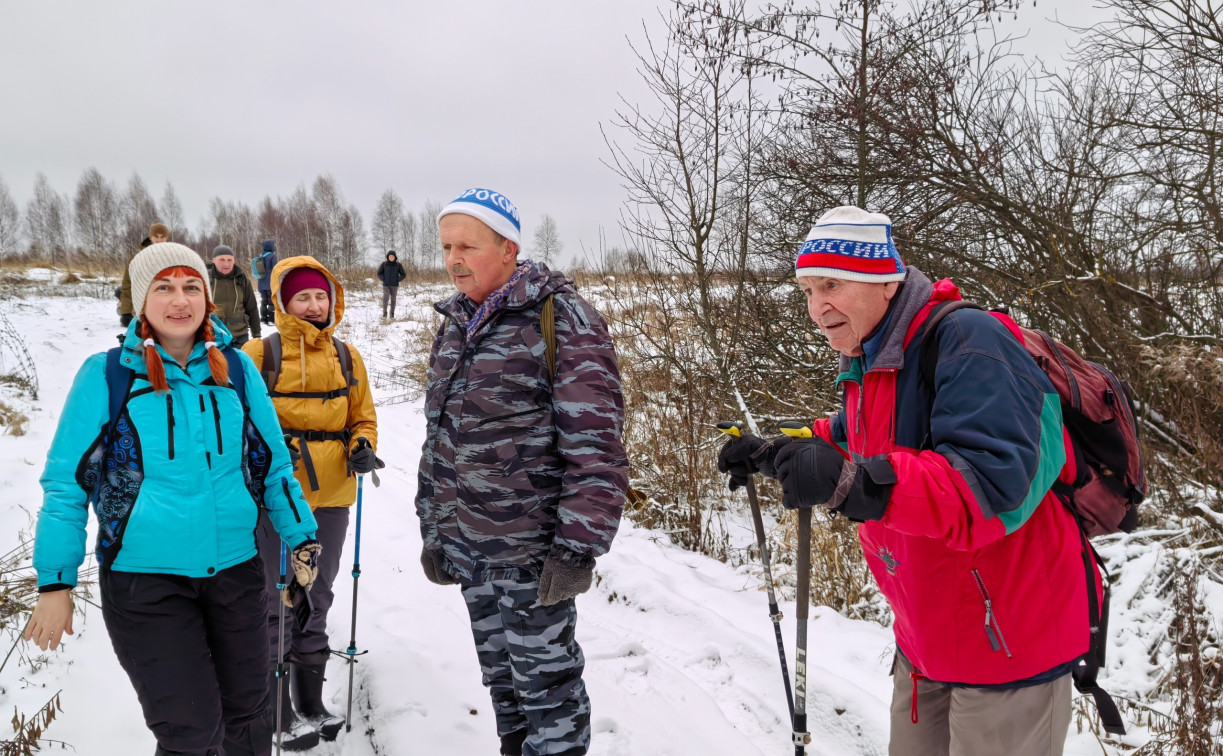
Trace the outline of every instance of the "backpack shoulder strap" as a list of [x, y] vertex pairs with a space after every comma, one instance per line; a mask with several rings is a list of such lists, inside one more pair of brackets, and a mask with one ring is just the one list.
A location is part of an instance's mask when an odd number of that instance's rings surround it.
[[938, 340], [934, 336], [940, 323], [946, 316], [959, 309], [985, 309], [978, 304], [965, 300], [952, 300], [936, 304], [930, 311], [916, 339], [919, 344], [919, 364], [922, 380], [932, 389], [934, 385], [934, 374], [937, 366]]
[[333, 336], [333, 341], [347, 386], [356, 386], [356, 381], [354, 375], [352, 358], [349, 346], [344, 342]]
[[115, 347], [107, 351], [105, 374], [108, 388], [109, 400], [108, 404], [109, 416], [108, 428], [114, 426], [125, 403], [135, 378], [135, 372], [121, 364], [122, 347]]
[[279, 332], [274, 332], [270, 335], [263, 338], [263, 352], [260, 372], [263, 377], [269, 393], [273, 392], [277, 383], [281, 367], [282, 351], [281, 338]]
[[557, 363], [557, 348], [555, 319], [554, 294], [549, 294], [541, 308], [540, 319], [541, 332], [546, 346], [546, 358], [549, 381], [555, 378]]
[[231, 346], [227, 346], [222, 352], [225, 356], [228, 363], [230, 384], [237, 393], [241, 403], [244, 408], [249, 408], [246, 397], [245, 382], [245, 375], [242, 362], [238, 350]]

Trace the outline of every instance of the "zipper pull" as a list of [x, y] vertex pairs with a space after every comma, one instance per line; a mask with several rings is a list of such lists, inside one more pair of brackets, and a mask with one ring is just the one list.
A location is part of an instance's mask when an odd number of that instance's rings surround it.
[[992, 618], [993, 620], [991, 600], [985, 599], [986, 610], [985, 619], [985, 631], [992, 649], [995, 651], [1001, 650], [1001, 645], [995, 632], [992, 626]]

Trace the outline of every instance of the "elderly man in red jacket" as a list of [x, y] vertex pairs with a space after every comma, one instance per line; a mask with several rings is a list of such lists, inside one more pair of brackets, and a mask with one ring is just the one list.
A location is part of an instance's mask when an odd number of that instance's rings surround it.
[[795, 269], [811, 317], [841, 356], [838, 380], [844, 403], [835, 417], [814, 422], [815, 438], [807, 440], [740, 438], [727, 442], [718, 463], [735, 488], [755, 472], [779, 479], [788, 508], [826, 507], [857, 522], [866, 561], [894, 612], [896, 645], [890, 753], [896, 756], [1051, 756], [1062, 753], [1071, 717], [1071, 669], [1089, 647], [1089, 614], [1083, 545], [1073, 516], [1049, 489], [1058, 478], [1071, 482], [1059, 398], [1046, 376], [1007, 328], [987, 312], [960, 308], [943, 318], [929, 338], [938, 340], [932, 386], [921, 376], [922, 325], [936, 303], [961, 298], [950, 280], [935, 282], [900, 261], [887, 216], [843, 206], [821, 216], [800, 250]]

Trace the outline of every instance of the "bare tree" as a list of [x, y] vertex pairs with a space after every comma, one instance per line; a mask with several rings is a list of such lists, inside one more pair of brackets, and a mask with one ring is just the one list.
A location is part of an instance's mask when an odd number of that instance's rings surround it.
[[418, 230], [420, 267], [426, 269], [440, 267], [442, 263], [441, 256], [440, 238], [438, 233], [437, 218], [443, 207], [440, 202], [431, 199], [426, 201], [419, 215], [420, 220]]
[[404, 243], [403, 226], [405, 211], [403, 200], [393, 189], [387, 189], [379, 199], [372, 218], [370, 233], [373, 246], [384, 254], [392, 250], [398, 250], [401, 257], [407, 257]]
[[160, 213], [159, 220], [169, 228], [172, 239], [178, 237], [185, 237], [188, 231], [181, 203], [171, 183], [167, 182], [159, 205]]
[[125, 249], [134, 250], [145, 236], [150, 225], [160, 220], [157, 206], [143, 181], [137, 173], [133, 173], [121, 200], [122, 220], [122, 232], [121, 243]]
[[19, 210], [9, 191], [6, 183], [0, 177], [0, 259], [14, 254], [18, 251], [18, 243], [21, 235]]
[[94, 167], [85, 171], [78, 183], [74, 204], [76, 228], [79, 242], [86, 252], [116, 264], [121, 264], [126, 258], [125, 250], [121, 249], [121, 206], [115, 187]]
[[355, 205], [350, 205], [343, 213], [340, 221], [338, 250], [337, 257], [340, 270], [349, 274], [368, 262], [365, 258], [368, 248], [368, 242], [366, 236], [363, 219], [359, 210]]
[[36, 174], [33, 196], [27, 204], [25, 219], [25, 233], [35, 255], [44, 256], [53, 265], [58, 264], [67, 253], [71, 240], [72, 215], [67, 198], [54, 190], [45, 174], [41, 173]]
[[563, 244], [560, 238], [555, 220], [550, 215], [544, 214], [534, 232], [534, 244], [531, 252], [533, 259], [550, 266], [555, 262], [563, 248]]
[[417, 219], [412, 213], [404, 212], [401, 219], [402, 253], [399, 260], [409, 269], [424, 267], [419, 249]]
[[343, 259], [344, 252], [343, 248], [346, 205], [343, 194], [335, 177], [329, 174], [324, 174], [316, 178], [311, 190], [311, 197], [322, 233], [320, 261], [329, 266], [340, 264]]

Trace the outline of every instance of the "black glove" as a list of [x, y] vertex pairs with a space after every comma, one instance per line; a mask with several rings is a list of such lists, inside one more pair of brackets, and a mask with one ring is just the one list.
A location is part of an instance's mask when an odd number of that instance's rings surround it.
[[807, 509], [819, 505], [840, 513], [857, 522], [882, 519], [897, 477], [886, 456], [875, 457], [859, 463], [849, 462], [836, 447], [819, 437], [808, 439], [796, 439], [779, 450], [774, 461], [778, 480], [783, 484], [783, 506], [792, 509]]
[[290, 456], [293, 471], [297, 471], [299, 462], [301, 458], [301, 454], [296, 444], [293, 436], [289, 434], [284, 434], [283, 438]]
[[433, 583], [439, 585], [451, 585], [456, 583], [455, 579], [443, 569], [443, 558], [441, 554], [430, 550], [426, 548], [422, 548], [421, 559], [422, 568], [428, 580]]
[[774, 459], [778, 448], [790, 440], [784, 436], [771, 440], [766, 440], [747, 435], [730, 438], [724, 445], [719, 454], [718, 463], [718, 471], [730, 474], [729, 489], [733, 491], [746, 484], [750, 476], [758, 473], [770, 477], [776, 477]]
[[121, 326], [125, 328], [129, 326], [134, 316], [130, 313], [124, 313], [120, 315], [120, 320]]
[[540, 604], [547, 606], [571, 599], [591, 588], [593, 576], [594, 558], [589, 555], [578, 554], [558, 546], [554, 546], [544, 562], [540, 573], [538, 594]]
[[348, 461], [348, 472], [360, 475], [372, 473], [375, 469], [381, 469], [386, 466], [383, 461], [377, 458], [368, 440], [360, 436], [357, 440], [357, 448], [350, 453]]

